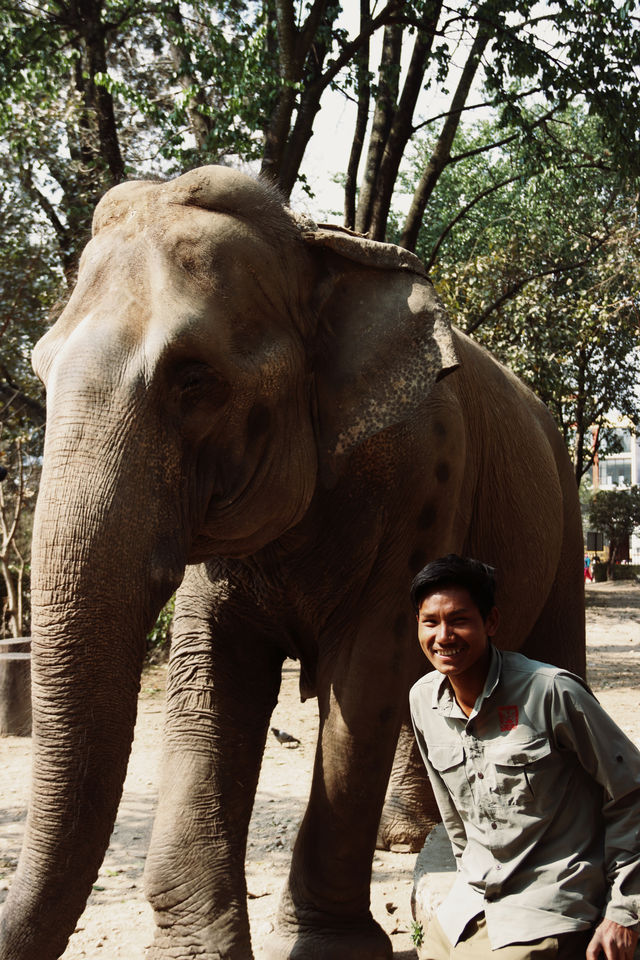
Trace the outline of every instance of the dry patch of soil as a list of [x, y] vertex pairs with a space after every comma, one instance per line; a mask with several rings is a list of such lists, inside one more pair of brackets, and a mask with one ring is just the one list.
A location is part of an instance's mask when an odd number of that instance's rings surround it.
[[[157, 778], [162, 729], [166, 666], [154, 666], [144, 674], [135, 739], [119, 815], [110, 846], [89, 902], [65, 953], [63, 959], [142, 960], [145, 946], [152, 940], [152, 915], [142, 892], [142, 876], [157, 794]], [[317, 728], [316, 701], [299, 702], [297, 665], [286, 661], [279, 701], [271, 723], [301, 739], [298, 748], [283, 746], [269, 733], [250, 831], [247, 859], [249, 907], [256, 960], [261, 960], [276, 911], [279, 893], [286, 878], [293, 841], [305, 808], [311, 777]], [[588, 679], [602, 703], [635, 743], [640, 746], [640, 588], [638, 584], [587, 584]], [[17, 860], [24, 824], [29, 786], [30, 746], [29, 738], [0, 739], [0, 903], [5, 897]], [[409, 960], [415, 956], [410, 937], [410, 898], [415, 855], [379, 852], [374, 861], [371, 910], [391, 936], [395, 960]]]

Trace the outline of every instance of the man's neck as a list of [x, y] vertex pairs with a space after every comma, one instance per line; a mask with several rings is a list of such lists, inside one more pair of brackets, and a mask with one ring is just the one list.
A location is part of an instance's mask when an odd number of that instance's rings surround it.
[[465, 715], [469, 717], [486, 683], [491, 659], [490, 645], [482, 661], [475, 664], [473, 671], [459, 676], [454, 676], [449, 679], [456, 701]]
[[480, 691], [478, 693], [474, 693], [471, 689], [461, 687], [450, 680], [453, 691], [456, 701], [462, 710], [465, 716], [469, 717], [475, 705]]

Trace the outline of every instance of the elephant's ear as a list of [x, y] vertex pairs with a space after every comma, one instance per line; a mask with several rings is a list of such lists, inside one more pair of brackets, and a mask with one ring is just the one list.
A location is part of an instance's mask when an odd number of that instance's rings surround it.
[[320, 442], [329, 456], [340, 456], [376, 433], [410, 418], [438, 380], [459, 366], [449, 320], [419, 258], [398, 246], [368, 240], [339, 227], [321, 227], [302, 231], [316, 265], [318, 279], [315, 299], [320, 345], [315, 366]]

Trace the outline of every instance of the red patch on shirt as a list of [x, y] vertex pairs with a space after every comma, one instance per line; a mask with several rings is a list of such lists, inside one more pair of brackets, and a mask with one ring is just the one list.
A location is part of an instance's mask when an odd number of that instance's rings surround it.
[[508, 731], [516, 728], [518, 724], [518, 709], [517, 705], [507, 705], [509, 706], [498, 707], [500, 726], [500, 731]]

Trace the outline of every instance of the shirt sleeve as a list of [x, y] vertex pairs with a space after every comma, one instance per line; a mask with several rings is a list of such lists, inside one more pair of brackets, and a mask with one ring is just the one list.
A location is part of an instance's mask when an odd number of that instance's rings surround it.
[[640, 932], [640, 752], [604, 710], [588, 688], [575, 676], [557, 673], [552, 684], [550, 724], [558, 749], [573, 751], [584, 769], [603, 789], [604, 858], [607, 874], [608, 890], [604, 917]]
[[467, 837], [463, 822], [450, 794], [440, 775], [429, 761], [427, 745], [419, 720], [419, 709], [414, 710], [414, 704], [412, 698], [410, 702], [412, 722], [417, 743], [426, 768], [437, 805], [450, 841], [457, 867], [467, 843]]

